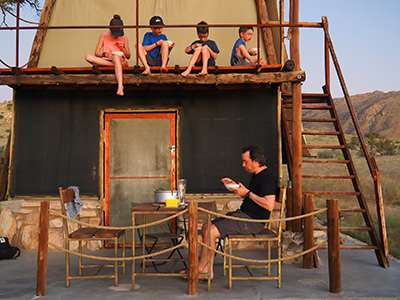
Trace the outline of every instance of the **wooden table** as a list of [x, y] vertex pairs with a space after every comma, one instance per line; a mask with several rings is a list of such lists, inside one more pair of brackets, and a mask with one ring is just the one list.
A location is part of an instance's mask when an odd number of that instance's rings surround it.
[[[153, 204], [155, 203], [139, 203], [133, 205], [131, 209], [132, 217], [132, 224], [135, 225], [137, 215], [143, 215], [143, 223], [146, 223], [146, 216], [153, 215], [173, 215], [183, 210], [183, 208], [173, 207], [169, 207], [158, 205]], [[145, 265], [146, 261], [183, 261], [183, 259], [169, 259], [163, 258], [159, 259], [155, 259], [143, 259], [142, 264], [142, 272], [139, 273], [135, 271], [135, 263], [132, 264], [132, 289], [134, 289], [134, 284], [135, 276], [139, 275], [144, 276], [182, 276], [182, 273], [148, 273], [150, 272], [145, 273]], [[146, 227], [144, 227], [141, 234], [142, 238], [141, 242], [142, 248], [142, 255], [146, 255]], [[136, 245], [135, 244], [135, 233], [133, 230], [132, 237], [133, 240], [132, 245]], [[135, 256], [135, 247], [133, 246], [132, 249], [132, 255]]]

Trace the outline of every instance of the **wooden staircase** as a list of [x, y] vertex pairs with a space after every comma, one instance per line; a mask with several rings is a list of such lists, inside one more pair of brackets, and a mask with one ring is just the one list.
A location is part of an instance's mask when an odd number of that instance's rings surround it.
[[[354, 250], [371, 249], [375, 251], [379, 264], [384, 267], [389, 267], [387, 250], [384, 245], [383, 241], [379, 239], [373, 223], [368, 205], [362, 192], [360, 183], [342, 127], [332, 97], [325, 87], [322, 94], [302, 94], [303, 130], [303, 141], [307, 141], [307, 136], [320, 137], [324, 142], [318, 145], [303, 143], [302, 148], [311, 151], [318, 149], [324, 149], [336, 151], [341, 157], [337, 159], [331, 158], [319, 158], [315, 156], [304, 156], [309, 151], [303, 151], [303, 158], [302, 162], [304, 194], [313, 194], [316, 199], [321, 198], [326, 199], [331, 198], [340, 199], [340, 215], [345, 218], [347, 214], [361, 214], [365, 226], [355, 227], [340, 227], [340, 231], [364, 231], [368, 233], [371, 241], [371, 245], [361, 245], [347, 246], [341, 245], [341, 249], [350, 249]], [[288, 93], [282, 93], [282, 131], [288, 160], [289, 174], [291, 174], [292, 149], [291, 138], [292, 95]], [[304, 130], [304, 124], [313, 122], [312, 131]], [[318, 117], [307, 117], [307, 112], [318, 111]], [[351, 201], [358, 203], [351, 208], [347, 207]], [[318, 188], [310, 188], [310, 181]], [[326, 230], [326, 228], [315, 228], [315, 230]]]

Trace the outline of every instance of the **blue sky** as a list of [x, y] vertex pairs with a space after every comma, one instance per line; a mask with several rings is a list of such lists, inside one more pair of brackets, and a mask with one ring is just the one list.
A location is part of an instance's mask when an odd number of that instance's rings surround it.
[[[398, 31], [400, 27], [400, 0], [387, 0], [383, 1], [371, 0], [300, 0], [300, 21], [315, 22], [321, 21], [321, 16], [327, 16], [332, 40], [350, 95], [360, 94], [377, 90], [386, 92], [400, 90], [400, 81], [397, 77], [400, 67], [400, 60], [397, 56], [400, 50], [400, 41]], [[303, 92], [321, 92], [321, 88], [324, 83], [323, 62], [323, 29], [300, 29], [301, 68], [306, 71], [307, 80], [303, 85]], [[0, 47], [0, 58], [9, 64], [15, 66], [15, 32], [1, 31], [0, 36], [2, 47]], [[20, 64], [24, 64], [28, 59], [34, 33], [32, 30], [21, 32], [20, 51]], [[334, 97], [343, 97], [336, 74], [332, 65], [331, 70], [332, 93]], [[12, 89], [0, 85], [0, 101], [12, 99]], [[39, 21], [30, 9], [24, 8], [21, 13], [23, 18], [34, 21]], [[8, 24], [12, 26], [14, 22], [13, 18], [8, 18]], [[5, 67], [1, 63], [0, 68]]]

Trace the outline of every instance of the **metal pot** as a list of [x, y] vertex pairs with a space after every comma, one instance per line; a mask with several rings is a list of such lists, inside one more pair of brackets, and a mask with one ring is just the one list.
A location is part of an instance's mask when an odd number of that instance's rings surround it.
[[157, 190], [153, 193], [155, 193], [155, 203], [161, 204], [165, 204], [165, 200], [168, 199], [179, 199], [177, 191], [163, 190]]

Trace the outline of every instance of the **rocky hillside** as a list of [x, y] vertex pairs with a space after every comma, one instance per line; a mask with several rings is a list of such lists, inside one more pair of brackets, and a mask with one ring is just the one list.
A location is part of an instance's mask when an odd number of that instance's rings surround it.
[[[375, 91], [370, 93], [355, 95], [351, 96], [351, 99], [353, 107], [362, 130], [364, 134], [374, 131], [394, 140], [400, 140], [400, 123], [399, 119], [400, 109], [400, 91], [394, 91], [386, 93], [379, 91]], [[347, 107], [346, 103], [344, 98], [334, 99], [336, 108], [340, 117], [342, 126], [346, 134], [353, 134], [355, 133]], [[323, 113], [319, 113], [314, 111], [305, 111], [304, 116], [307, 117], [326, 117]], [[314, 129], [312, 124], [309, 123], [304, 127]]]
[[12, 122], [12, 100], [8, 101], [0, 102], [0, 156], [2, 156], [4, 149], [6, 145], [7, 141], [9, 135]]

